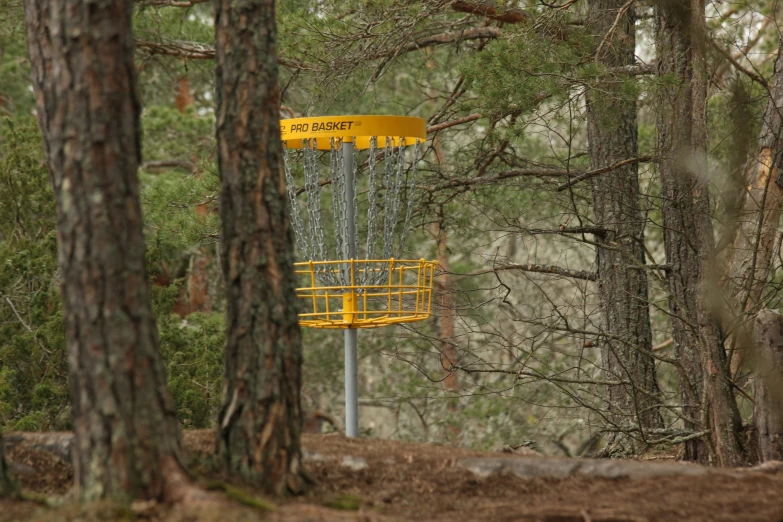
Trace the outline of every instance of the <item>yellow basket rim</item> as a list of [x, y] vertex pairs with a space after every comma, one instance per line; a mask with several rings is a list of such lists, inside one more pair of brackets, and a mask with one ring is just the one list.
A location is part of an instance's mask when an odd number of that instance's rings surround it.
[[407, 264], [411, 265], [416, 264], [435, 265], [439, 264], [437, 260], [427, 260], [423, 258], [417, 259], [404, 259], [391, 258], [387, 259], [373, 259], [369, 260], [361, 259], [350, 259], [332, 260], [316, 261], [312, 260], [295, 262], [294, 267], [302, 267], [317, 266], [339, 264], [345, 264], [352, 263], [356, 265], [375, 263], [375, 264], [382, 263]]
[[418, 140], [423, 142], [427, 139], [426, 121], [421, 118], [408, 116], [370, 115], [340, 115], [329, 116], [281, 119], [281, 138], [287, 149], [302, 149], [302, 140], [315, 140], [317, 150], [330, 150], [332, 137], [337, 141], [354, 144], [356, 149], [364, 150], [370, 148], [370, 140], [374, 137], [378, 139], [378, 148], [384, 148], [386, 137], [391, 138], [394, 146], [399, 146], [404, 138], [406, 145], [412, 145]]

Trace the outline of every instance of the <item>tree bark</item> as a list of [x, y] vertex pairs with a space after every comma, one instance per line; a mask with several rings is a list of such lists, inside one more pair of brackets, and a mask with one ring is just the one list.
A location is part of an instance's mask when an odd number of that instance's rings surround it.
[[0, 431], [0, 498], [5, 498], [17, 495], [17, 485], [12, 474], [10, 465], [9, 464], [5, 457], [4, 444], [2, 434]]
[[658, 75], [662, 82], [657, 116], [658, 148], [662, 194], [662, 212], [667, 263], [673, 268], [667, 274], [672, 330], [679, 362], [680, 387], [683, 405], [682, 411], [685, 427], [693, 430], [710, 429], [710, 434], [706, 448], [702, 441], [690, 441], [686, 446], [686, 458], [728, 466], [739, 465], [744, 460], [739, 435], [741, 423], [729, 379], [718, 312], [717, 279], [714, 275], [714, 242], [707, 172], [707, 131], [706, 108], [707, 87], [704, 0], [658, 0], [656, 7], [656, 42], [658, 57]]
[[227, 293], [227, 342], [225, 352], [224, 399], [219, 417], [216, 447], [219, 457], [230, 472], [270, 493], [299, 492], [303, 489], [300, 443], [302, 420], [300, 401], [302, 352], [294, 274], [294, 240], [287, 213], [279, 119], [279, 96], [274, 0], [248, 0], [244, 2], [214, 0], [217, 62], [217, 127], [218, 161], [221, 178], [220, 202], [221, 224], [220, 252]]
[[[726, 275], [727, 293], [736, 313], [751, 315], [763, 307], [762, 293], [769, 279], [772, 258], [778, 245], [777, 236], [783, 204], [783, 121], [783, 37], [781, 37], [778, 55], [770, 84], [769, 99], [763, 117], [762, 127], [759, 137], [757, 154], [749, 159], [746, 168], [746, 178], [742, 208]], [[732, 363], [733, 369], [739, 369], [744, 359], [743, 346], [735, 352], [736, 358]]]
[[186, 476], [181, 465], [180, 433], [174, 404], [167, 387], [165, 369], [158, 347], [157, 330], [149, 295], [137, 173], [140, 160], [140, 108], [133, 62], [132, 1], [29, 0], [24, 5], [37, 111], [56, 199], [57, 217], [58, 264], [64, 308], [75, 442], [73, 459], [76, 497], [82, 500], [109, 498], [118, 500], [170, 498]]
[[[619, 428], [638, 426], [642, 430], [663, 427], [655, 362], [652, 356], [652, 336], [649, 311], [647, 273], [638, 267], [645, 264], [644, 234], [645, 218], [639, 206], [640, 195], [638, 163], [634, 162], [593, 179], [592, 186], [596, 225], [614, 231], [601, 239], [613, 249], [597, 249], [598, 282], [604, 330], [607, 335], [601, 346], [602, 361], [606, 379], [628, 381], [632, 385], [625, 387], [611, 386], [606, 389], [606, 400], [610, 413], [608, 421]], [[623, 92], [623, 83], [628, 78], [608, 76], [587, 95], [588, 136], [591, 170], [601, 169], [638, 156], [637, 103]], [[591, 0], [588, 5], [589, 26], [602, 44], [597, 59], [609, 69], [635, 65], [635, 15], [632, 7], [621, 13], [626, 0]]]
[[443, 382], [444, 389], [450, 392], [459, 392], [460, 386], [457, 371], [449, 369], [458, 364], [456, 347], [454, 343], [455, 335], [455, 316], [456, 312], [454, 308], [453, 290], [451, 286], [450, 267], [447, 248], [448, 242], [448, 233], [442, 223], [442, 218], [435, 222], [436, 247], [437, 259], [439, 266], [446, 273], [442, 273], [437, 283], [441, 298], [441, 310], [438, 323], [438, 337], [440, 341], [441, 366], [446, 372]]
[[756, 315], [755, 327], [756, 367], [757, 381], [756, 385], [755, 420], [758, 431], [760, 461], [783, 460], [783, 381], [781, 377], [783, 373], [783, 315], [770, 310], [765, 310]]

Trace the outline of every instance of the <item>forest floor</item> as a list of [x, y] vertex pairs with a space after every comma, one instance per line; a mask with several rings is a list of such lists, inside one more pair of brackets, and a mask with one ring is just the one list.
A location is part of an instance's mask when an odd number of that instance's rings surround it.
[[[14, 464], [27, 500], [0, 502], [0, 522], [88, 522], [97, 521], [248, 522], [259, 521], [282, 522], [305, 521], [332, 522], [441, 521], [445, 522], [492, 521], [590, 522], [693, 521], [783, 521], [783, 471], [779, 465], [761, 469], [721, 470], [674, 462], [573, 459], [527, 455], [479, 452], [452, 446], [367, 439], [350, 439], [336, 435], [304, 435], [303, 446], [305, 467], [316, 483], [306, 496], [284, 499], [265, 499], [273, 508], [249, 507], [258, 496], [251, 490], [230, 489], [231, 502], [212, 509], [201, 506], [170, 507], [141, 504], [126, 508], [105, 504], [75, 506], [55, 500], [68, 492], [72, 482], [72, 469], [68, 461], [34, 443], [7, 443], [8, 455]], [[201, 484], [208, 488], [227, 479], [211, 470], [212, 432], [202, 430], [185, 432], [185, 446]]]

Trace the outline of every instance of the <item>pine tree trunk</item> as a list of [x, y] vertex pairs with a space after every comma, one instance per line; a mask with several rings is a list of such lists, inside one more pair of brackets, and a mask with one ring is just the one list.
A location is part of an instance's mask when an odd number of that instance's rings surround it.
[[[763, 118], [756, 156], [749, 158], [746, 168], [746, 178], [742, 211], [738, 216], [739, 220], [726, 276], [728, 293], [737, 313], [751, 315], [763, 307], [762, 293], [769, 279], [772, 258], [778, 245], [777, 236], [783, 204], [783, 176], [781, 170], [783, 166], [783, 40], [782, 36], [769, 91], [769, 99]], [[740, 368], [744, 359], [743, 346], [739, 346], [733, 366], [736, 371]]]
[[[601, 343], [602, 361], [607, 380], [628, 382], [628, 386], [610, 386], [607, 390], [606, 400], [610, 412], [609, 421], [619, 429], [637, 427], [641, 430], [664, 427], [659, 407], [660, 395], [652, 349], [652, 337], [649, 312], [647, 275], [643, 268], [645, 261], [644, 238], [645, 217], [639, 208], [640, 192], [637, 162], [594, 178], [592, 190], [597, 224], [613, 231], [602, 239], [613, 248], [598, 248], [597, 257], [599, 290], [605, 336]], [[638, 156], [637, 103], [623, 92], [623, 83], [628, 77], [606, 77], [594, 90], [588, 92], [588, 133], [591, 168], [598, 169]], [[635, 64], [635, 17], [633, 8], [621, 13], [626, 0], [590, 0], [589, 5], [589, 25], [599, 41], [606, 39], [600, 49], [599, 61], [609, 67], [629, 66]], [[610, 33], [620, 13], [619, 23]]]
[[28, 43], [38, 115], [56, 199], [57, 215], [58, 264], [64, 308], [75, 441], [73, 459], [77, 499], [164, 499], [177, 493], [170, 488], [185, 476], [181, 466], [179, 427], [158, 345], [157, 330], [149, 295], [137, 170], [140, 160], [140, 108], [133, 62], [132, 1], [85, 2], [78, 0], [32, 0], [25, 2]]
[[707, 447], [699, 440], [690, 441], [686, 447], [686, 458], [727, 466], [738, 465], [744, 460], [738, 434], [741, 427], [737, 406], [730, 386], [722, 333], [715, 308], [720, 302], [716, 289], [714, 243], [710, 201], [708, 189], [706, 107], [707, 87], [704, 10], [703, 0], [659, 0], [656, 9], [656, 39], [658, 58], [658, 74], [662, 81], [657, 114], [658, 150], [662, 191], [662, 212], [667, 263], [672, 267], [667, 277], [673, 336], [680, 365], [679, 374], [685, 428], [695, 431], [710, 430]]
[[2, 436], [2, 432], [0, 432], [0, 498], [5, 498], [16, 495], [17, 491], [17, 485], [12, 474], [9, 462], [5, 459], [4, 444]]
[[230, 472], [271, 493], [302, 491], [300, 438], [302, 419], [300, 403], [302, 352], [294, 274], [294, 240], [287, 212], [279, 118], [279, 96], [274, 0], [250, 0], [240, 3], [229, 0], [214, 0], [217, 64], [217, 133], [219, 168], [221, 176], [220, 206], [221, 218], [220, 252], [227, 293], [227, 343], [225, 351], [224, 400], [218, 421], [217, 452]]
[[[442, 225], [442, 218], [435, 222], [436, 250], [438, 264], [443, 272], [437, 283], [441, 298], [441, 311], [438, 324], [438, 337], [440, 341], [440, 348], [441, 366], [446, 372], [443, 382], [444, 389], [450, 392], [459, 392], [460, 386], [457, 372], [449, 369], [458, 364], [456, 346], [454, 342], [455, 336], [455, 318], [456, 312], [454, 307], [453, 290], [450, 283], [450, 266], [448, 254], [448, 232]], [[456, 406], [452, 404], [452, 411]]]
[[771, 310], [765, 310], [757, 314], [755, 323], [756, 357], [756, 398], [754, 415], [758, 431], [760, 461], [783, 460], [783, 378], [783, 316]]

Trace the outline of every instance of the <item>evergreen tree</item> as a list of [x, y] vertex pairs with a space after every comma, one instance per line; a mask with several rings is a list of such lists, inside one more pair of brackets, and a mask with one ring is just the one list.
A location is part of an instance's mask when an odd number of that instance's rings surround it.
[[223, 405], [218, 418], [217, 449], [220, 458], [230, 472], [271, 493], [301, 492], [304, 487], [300, 445], [302, 422], [300, 398], [301, 389], [302, 343], [297, 314], [299, 308], [295, 291], [293, 232], [288, 219], [279, 118], [280, 90], [278, 79], [275, 9], [275, 0], [250, 0], [240, 3], [229, 0], [219, 0], [214, 3], [217, 59], [217, 127], [218, 164], [221, 177], [220, 200], [221, 227], [220, 252], [226, 287], [226, 332]]
[[58, 259], [66, 327], [74, 434], [73, 459], [77, 499], [88, 500], [106, 498], [121, 500], [171, 498], [183, 483], [179, 429], [174, 405], [167, 386], [165, 368], [158, 347], [157, 330], [149, 296], [137, 172], [141, 159], [140, 110], [133, 59], [134, 42], [131, 27], [132, 3], [122, 0], [99, 3], [70, 0], [33, 0], [25, 3], [29, 55], [32, 66], [37, 111], [56, 200]]

